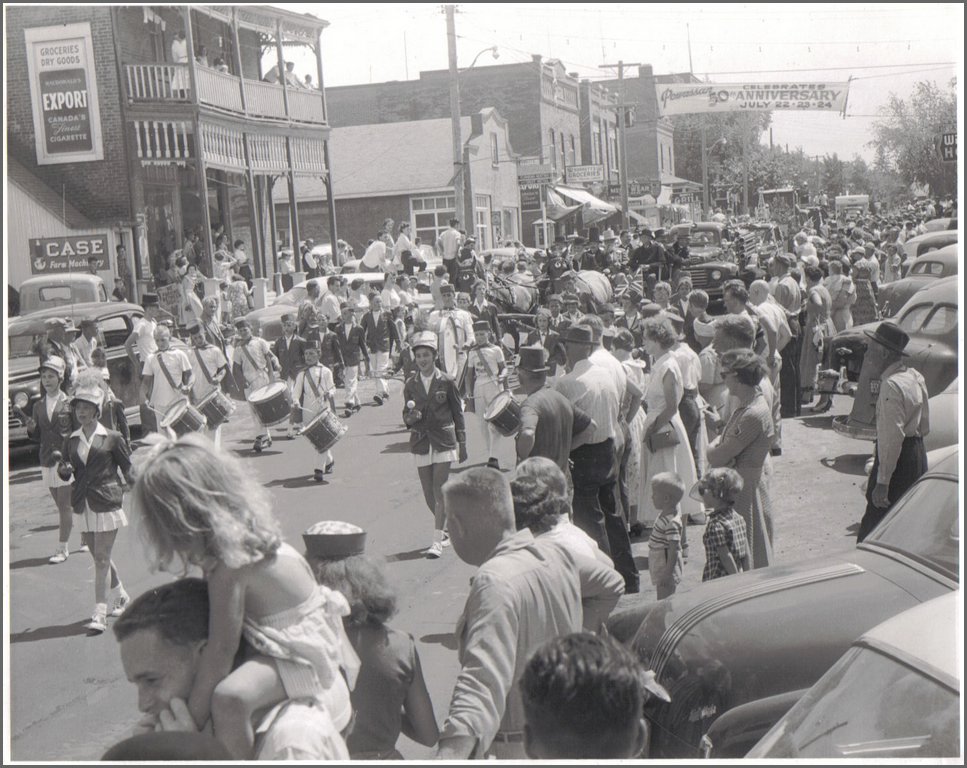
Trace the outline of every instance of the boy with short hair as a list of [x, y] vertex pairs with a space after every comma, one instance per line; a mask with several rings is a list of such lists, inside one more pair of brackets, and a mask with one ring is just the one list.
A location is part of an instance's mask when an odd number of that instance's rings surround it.
[[[303, 351], [305, 365], [296, 376], [292, 391], [296, 409], [301, 409], [302, 423], [306, 425], [326, 408], [335, 413], [335, 386], [331, 370], [320, 363], [320, 348], [318, 342], [310, 341], [305, 344]], [[314, 479], [320, 483], [324, 481], [324, 475], [333, 472], [334, 460], [330, 449], [324, 453], [324, 469], [314, 468]]]
[[659, 513], [649, 538], [649, 572], [659, 600], [666, 598], [674, 594], [683, 574], [682, 540], [684, 527], [679, 504], [685, 493], [684, 483], [675, 472], [663, 472], [655, 475], [652, 479], [651, 491], [653, 502]]

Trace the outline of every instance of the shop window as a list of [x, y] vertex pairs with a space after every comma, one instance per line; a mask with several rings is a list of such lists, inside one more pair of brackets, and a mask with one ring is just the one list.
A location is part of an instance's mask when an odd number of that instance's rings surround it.
[[420, 237], [423, 243], [434, 247], [438, 236], [449, 227], [449, 219], [454, 217], [455, 201], [454, 196], [441, 196], [439, 197], [419, 197], [411, 198], [412, 219], [414, 223], [415, 236]]

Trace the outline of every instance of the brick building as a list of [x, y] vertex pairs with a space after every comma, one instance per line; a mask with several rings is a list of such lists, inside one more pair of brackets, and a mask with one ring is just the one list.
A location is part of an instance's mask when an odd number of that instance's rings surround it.
[[[493, 108], [507, 121], [511, 146], [522, 161], [551, 165], [563, 179], [567, 166], [587, 164], [604, 164], [604, 179], [595, 192], [607, 196], [609, 182], [613, 191], [619, 181], [614, 96], [595, 85], [582, 85], [575, 73], [567, 73], [560, 61], [535, 56], [530, 62], [470, 68], [459, 72], [461, 112], [463, 116], [478, 114], [484, 109]], [[331, 124], [334, 128], [375, 123], [389, 123], [450, 118], [448, 70], [420, 72], [420, 79], [327, 88]], [[521, 240], [528, 245], [535, 245], [535, 222], [541, 217], [539, 209], [521, 211]], [[582, 224], [576, 215], [559, 224], [571, 231]]]
[[[325, 93], [284, 75], [283, 47], [301, 46], [314, 51], [317, 66], [311, 76], [322, 83], [321, 35], [327, 21], [266, 6], [39, 6], [6, 8], [7, 150], [17, 176], [9, 187], [11, 212], [17, 211], [15, 226], [7, 229], [10, 281], [16, 288], [40, 263], [28, 253], [38, 238], [64, 238], [81, 233], [103, 233], [109, 246], [104, 273], [130, 272], [141, 292], [182, 244], [187, 230], [199, 233], [202, 271], [210, 270], [214, 229], [248, 244], [256, 276], [276, 272], [276, 226], [270, 201], [274, 185], [293, 189], [293, 180], [301, 176], [327, 178], [327, 129]], [[287, 226], [297, 234], [300, 225], [296, 217]]]

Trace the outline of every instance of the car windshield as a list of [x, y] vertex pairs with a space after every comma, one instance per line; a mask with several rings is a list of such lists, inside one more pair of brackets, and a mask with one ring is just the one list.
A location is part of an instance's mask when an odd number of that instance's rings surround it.
[[933, 679], [893, 658], [868, 648], [854, 647], [824, 676], [748, 754], [748, 758], [794, 759], [811, 758], [936, 758], [959, 754], [959, 695]]
[[944, 266], [941, 262], [931, 261], [919, 261], [913, 265], [910, 271], [910, 275], [927, 275], [941, 277], [944, 273]]
[[716, 231], [708, 231], [710, 230], [698, 231], [699, 230], [690, 232], [689, 241], [689, 247], [701, 247], [718, 245], [720, 241], [720, 233]]
[[928, 477], [914, 486], [865, 540], [862, 545], [881, 546], [904, 554], [948, 575], [954, 579], [959, 579], [959, 546], [958, 483], [942, 477]]
[[8, 357], [12, 359], [28, 357], [37, 355], [40, 349], [40, 345], [45, 337], [45, 333], [41, 332], [33, 334], [31, 333], [8, 336]]
[[275, 299], [275, 304], [283, 304], [297, 306], [307, 297], [307, 292], [305, 286], [296, 286]]
[[914, 333], [943, 336], [956, 328], [958, 321], [958, 311], [956, 306], [949, 304], [918, 304], [909, 308], [898, 321], [899, 326], [908, 333]]

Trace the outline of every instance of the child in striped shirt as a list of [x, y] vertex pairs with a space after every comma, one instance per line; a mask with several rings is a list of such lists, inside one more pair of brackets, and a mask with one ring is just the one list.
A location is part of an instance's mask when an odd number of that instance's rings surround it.
[[654, 524], [649, 540], [649, 572], [659, 600], [673, 595], [682, 578], [683, 568], [681, 545], [684, 527], [679, 504], [685, 493], [684, 483], [675, 472], [661, 472], [652, 477], [651, 491], [654, 505], [660, 513]]

